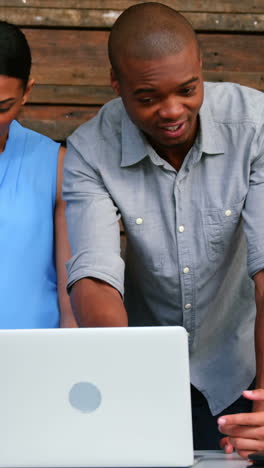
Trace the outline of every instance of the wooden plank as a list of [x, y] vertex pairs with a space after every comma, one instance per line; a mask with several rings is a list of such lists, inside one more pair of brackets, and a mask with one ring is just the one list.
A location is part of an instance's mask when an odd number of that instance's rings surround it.
[[[44, 30], [24, 29], [31, 47], [33, 58], [32, 74], [39, 85], [74, 86], [89, 86], [94, 87], [109, 86], [109, 71], [110, 67], [107, 56], [107, 47], [108, 31], [60, 30]], [[257, 82], [264, 71], [263, 54], [259, 52], [264, 50], [264, 35], [222, 34], [198, 34], [203, 54], [204, 70], [207, 71], [244, 73], [251, 74], [250, 81], [255, 73]]]
[[[180, 11], [220, 12], [231, 13], [264, 13], [264, 9], [263, 0], [223, 0], [219, 1], [205, 0], [189, 0], [184, 2], [181, 0], [163, 0], [163, 3], [168, 5]], [[122, 10], [132, 5], [139, 3], [137, 0], [63, 0], [63, 2], [60, 0], [0, 0], [0, 7], [20, 7], [49, 8], [62, 8], [62, 2], [64, 8], [85, 9], [113, 9]]]
[[55, 27], [68, 27], [107, 28], [111, 27], [115, 20], [117, 19], [121, 12], [120, 10], [79, 9], [70, 9], [62, 8], [58, 9], [54, 8], [33, 8], [23, 7], [19, 8], [15, 7], [0, 7], [0, 19], [22, 26]]
[[[121, 13], [120, 10], [108, 10], [74, 9], [34, 8], [28, 8], [2, 7], [0, 10], [0, 19], [22, 26], [54, 27], [95, 28], [110, 28]], [[233, 31], [260, 32], [264, 32], [264, 14], [220, 13], [187, 12], [183, 11], [184, 16], [189, 20], [197, 31], [205, 30], [210, 31]]]
[[25, 7], [21, 8], [11, 7], [0, 7], [0, 19], [22, 26], [52, 27], [95, 28], [110, 28], [121, 12], [120, 10], [69, 9], [62, 8], [58, 9], [52, 8], [29, 8]]
[[234, 82], [239, 84], [257, 89], [264, 92], [264, 72], [260, 73], [255, 73], [245, 72], [241, 73], [232, 71], [215, 71], [204, 71], [204, 78], [206, 81], [221, 82]]
[[107, 56], [107, 44], [108, 32], [100, 31], [66, 30], [28, 29], [24, 31], [28, 39], [32, 52], [33, 61], [32, 74], [38, 84], [75, 85], [105, 86], [109, 84], [109, 75], [110, 65]]
[[98, 111], [99, 107], [91, 107], [63, 106], [49, 106], [27, 105], [21, 110], [19, 121], [25, 126], [48, 136], [53, 139], [59, 141], [63, 141], [80, 125], [84, 122], [92, 118]]
[[248, 72], [253, 73], [264, 73], [264, 67], [263, 54], [259, 52], [264, 50], [264, 35], [239, 35], [224, 34], [220, 35], [216, 34], [212, 34], [208, 35], [204, 34], [198, 34], [198, 38], [200, 42], [202, 51], [204, 67], [206, 71]]
[[195, 13], [183, 12], [184, 16], [190, 21], [196, 31], [214, 31], [251, 32], [256, 33], [264, 31], [264, 14], [246, 14], [236, 13], [232, 14], [224, 13]]
[[110, 86], [77, 86], [63, 85], [59, 86], [55, 85], [41, 85], [35, 84], [30, 96], [29, 102], [34, 103], [57, 104], [96, 105], [100, 105], [113, 98], [115, 94]]
[[[45, 85], [35, 85], [29, 99], [30, 103], [41, 104], [94, 105], [101, 105], [115, 97], [115, 95], [110, 86], [67, 86]], [[259, 73], [253, 72], [217, 71], [212, 70], [210, 71], [204, 71], [204, 78], [208, 81], [232, 81], [237, 83], [264, 91], [264, 71]]]

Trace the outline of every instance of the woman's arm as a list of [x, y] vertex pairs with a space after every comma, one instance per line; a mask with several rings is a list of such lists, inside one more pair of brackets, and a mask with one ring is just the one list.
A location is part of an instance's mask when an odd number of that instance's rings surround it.
[[66, 327], [73, 328], [78, 327], [71, 308], [70, 300], [66, 290], [67, 278], [67, 274], [65, 264], [71, 255], [68, 238], [65, 214], [65, 203], [62, 199], [61, 194], [63, 171], [63, 165], [66, 148], [60, 147], [58, 160], [57, 181], [57, 188], [55, 212], [54, 220], [55, 224], [55, 237], [56, 259], [57, 281], [58, 297], [60, 312], [60, 327], [64, 328]]

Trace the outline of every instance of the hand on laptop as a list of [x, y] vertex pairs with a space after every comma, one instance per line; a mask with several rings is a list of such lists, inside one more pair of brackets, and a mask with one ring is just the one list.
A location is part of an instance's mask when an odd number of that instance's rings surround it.
[[234, 448], [240, 456], [246, 459], [250, 453], [257, 451], [264, 451], [264, 410], [261, 410], [260, 406], [264, 403], [264, 389], [256, 389], [258, 390], [246, 391], [243, 392], [243, 396], [260, 404], [258, 408], [256, 404], [257, 411], [253, 411], [252, 413], [244, 413], [222, 416], [218, 419], [219, 431], [227, 435], [220, 442], [220, 446], [224, 449], [225, 453], [232, 453]]

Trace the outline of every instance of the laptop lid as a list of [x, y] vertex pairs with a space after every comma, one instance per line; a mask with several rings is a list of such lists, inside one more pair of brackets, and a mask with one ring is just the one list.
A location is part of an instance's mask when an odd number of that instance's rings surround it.
[[183, 327], [134, 327], [128, 328], [109, 328], [30, 330], [0, 330], [0, 467], [105, 467], [190, 466], [193, 461], [193, 454], [187, 333]]

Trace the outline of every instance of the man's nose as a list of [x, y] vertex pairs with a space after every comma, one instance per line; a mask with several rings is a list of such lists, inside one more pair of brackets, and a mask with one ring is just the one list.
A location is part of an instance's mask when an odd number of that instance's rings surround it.
[[177, 96], [172, 96], [170, 97], [169, 97], [161, 103], [161, 105], [159, 109], [159, 114], [162, 119], [170, 120], [172, 121], [180, 118], [184, 112], [184, 107]]

